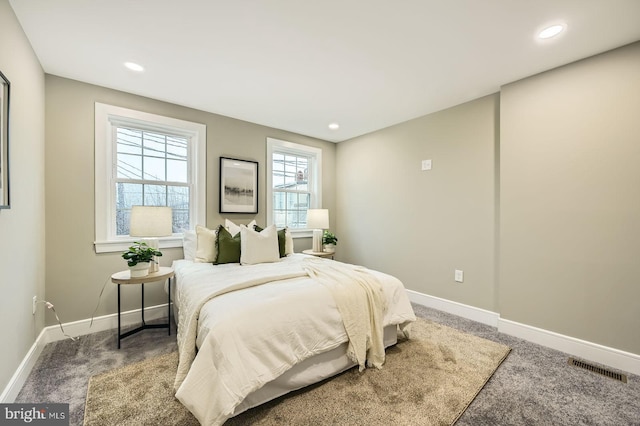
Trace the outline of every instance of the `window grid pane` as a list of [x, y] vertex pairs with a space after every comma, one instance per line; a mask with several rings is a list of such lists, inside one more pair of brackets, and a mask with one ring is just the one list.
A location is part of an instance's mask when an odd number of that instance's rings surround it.
[[273, 191], [273, 206], [274, 222], [277, 227], [288, 227], [296, 229], [306, 229], [307, 209], [308, 211], [311, 195], [312, 194], [308, 193]]
[[190, 228], [190, 194], [188, 178], [188, 138], [136, 129], [116, 127], [116, 235], [129, 235], [129, 223], [131, 207], [135, 205], [160, 206], [171, 206], [173, 211], [173, 233], [182, 232]]
[[310, 158], [306, 156], [287, 153], [274, 152], [272, 158], [273, 205], [274, 224], [278, 227], [287, 227], [302, 229], [306, 228], [306, 218], [311, 196], [309, 191], [308, 180]]

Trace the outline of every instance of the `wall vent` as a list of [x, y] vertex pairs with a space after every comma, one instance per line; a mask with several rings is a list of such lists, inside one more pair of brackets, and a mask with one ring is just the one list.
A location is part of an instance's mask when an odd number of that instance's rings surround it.
[[605, 376], [624, 383], [627, 383], [627, 376], [624, 374], [617, 373], [607, 369], [597, 366], [591, 364], [583, 361], [577, 360], [571, 357], [568, 360], [568, 364], [574, 366]]

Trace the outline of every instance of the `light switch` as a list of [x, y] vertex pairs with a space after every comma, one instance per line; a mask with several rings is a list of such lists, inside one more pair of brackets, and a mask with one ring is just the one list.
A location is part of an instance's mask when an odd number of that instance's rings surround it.
[[455, 281], [458, 282], [463, 282], [463, 271], [461, 270], [455, 270], [454, 277]]
[[421, 169], [422, 171], [431, 170], [432, 168], [432, 160], [430, 159], [426, 160], [422, 160], [422, 165]]

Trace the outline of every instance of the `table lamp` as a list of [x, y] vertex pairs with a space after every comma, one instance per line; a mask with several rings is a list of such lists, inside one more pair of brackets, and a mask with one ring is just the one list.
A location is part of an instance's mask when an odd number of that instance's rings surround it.
[[[159, 242], [157, 237], [172, 236], [172, 211], [171, 207], [150, 206], [133, 206], [131, 210], [129, 235], [133, 237], [143, 237], [141, 242], [145, 242], [148, 246], [157, 250], [159, 247]], [[150, 265], [149, 272], [158, 272], [158, 262], [155, 256]]]
[[326, 209], [309, 209], [307, 212], [307, 227], [313, 229], [312, 251], [317, 252], [322, 252], [323, 248], [322, 244], [323, 230], [329, 228], [329, 211]]

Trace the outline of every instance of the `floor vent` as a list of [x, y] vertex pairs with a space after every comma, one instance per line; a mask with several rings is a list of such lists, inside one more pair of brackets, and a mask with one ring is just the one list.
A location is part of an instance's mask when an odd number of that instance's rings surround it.
[[613, 379], [627, 384], [627, 376], [624, 374], [617, 373], [588, 363], [583, 361], [577, 360], [570, 357], [568, 360], [568, 364], [574, 366], [585, 369], [590, 371]]

